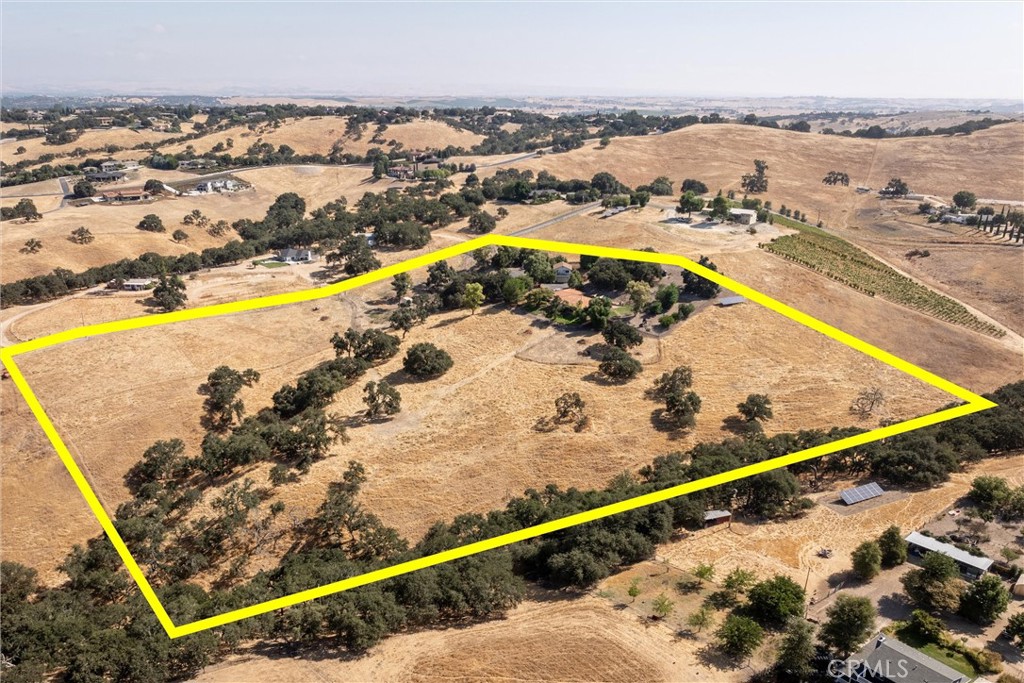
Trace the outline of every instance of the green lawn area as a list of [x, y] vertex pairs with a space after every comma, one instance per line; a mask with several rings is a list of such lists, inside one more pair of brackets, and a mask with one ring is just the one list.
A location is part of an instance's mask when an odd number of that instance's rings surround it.
[[271, 268], [276, 268], [285, 267], [290, 265], [286, 263], [273, 260], [265, 260], [256, 262], [256, 264], [264, 267]]
[[612, 316], [629, 316], [633, 315], [633, 309], [629, 306], [614, 306], [612, 309]]
[[963, 655], [937, 644], [924, 640], [914, 629], [905, 626], [894, 632], [894, 636], [900, 641], [909, 646], [914, 648], [940, 662], [972, 678], [982, 675], [982, 672], [977, 671], [967, 660]]

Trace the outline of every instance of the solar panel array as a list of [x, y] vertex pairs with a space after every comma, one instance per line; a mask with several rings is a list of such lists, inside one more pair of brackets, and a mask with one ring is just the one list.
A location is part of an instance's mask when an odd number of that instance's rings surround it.
[[848, 506], [857, 503], [883, 495], [884, 491], [876, 482], [849, 489], [843, 490], [840, 495], [842, 499]]

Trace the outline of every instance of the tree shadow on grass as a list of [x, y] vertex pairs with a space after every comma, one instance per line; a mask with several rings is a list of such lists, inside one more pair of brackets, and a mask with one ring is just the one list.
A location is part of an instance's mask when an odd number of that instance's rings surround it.
[[677, 641], [685, 640], [690, 641], [695, 641], [699, 638], [697, 632], [690, 628], [682, 628], [673, 633], [673, 639]]
[[603, 387], [613, 387], [624, 386], [637, 378], [621, 379], [622, 380], [610, 378], [597, 371], [593, 371], [582, 377], [583, 380], [597, 385]]
[[688, 430], [684, 428], [680, 428], [675, 422], [665, 417], [665, 408], [656, 408], [650, 412], [650, 421], [653, 428], [657, 431], [667, 434], [670, 440], [677, 440], [683, 438], [688, 434]]
[[696, 652], [698, 661], [703, 665], [711, 669], [718, 671], [726, 671], [735, 670], [739, 666], [736, 661], [730, 658], [713, 646], [709, 644], [699, 648]]
[[421, 380], [408, 374], [404, 369], [399, 369], [390, 373], [381, 380], [395, 387], [407, 384], [415, 384], [424, 381], [430, 381], [425, 379]]
[[445, 328], [458, 323], [465, 319], [462, 317], [458, 317], [439, 321], [431, 325], [431, 329]]
[[749, 421], [739, 415], [732, 415], [724, 418], [721, 431], [725, 431], [740, 437], [746, 438], [764, 432], [756, 421]]

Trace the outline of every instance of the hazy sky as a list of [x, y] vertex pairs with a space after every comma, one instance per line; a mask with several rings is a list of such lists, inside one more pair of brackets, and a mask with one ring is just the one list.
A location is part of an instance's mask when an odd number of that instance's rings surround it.
[[813, 95], [869, 97], [1024, 98], [1024, 3], [677, 3], [278, 3], [212, 2], [102, 3], [14, 2], [2, 1], [2, 86], [5, 91], [68, 91], [100, 93], [451, 95], [603, 95], [762, 96]]

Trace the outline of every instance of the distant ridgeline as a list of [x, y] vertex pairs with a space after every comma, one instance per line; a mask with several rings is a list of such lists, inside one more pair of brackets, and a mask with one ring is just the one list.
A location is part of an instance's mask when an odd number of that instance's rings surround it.
[[[385, 110], [355, 106], [302, 106], [286, 104], [230, 107], [186, 105], [175, 106], [139, 105], [124, 107], [105, 106], [79, 109], [59, 105], [45, 111], [4, 108], [0, 111], [0, 121], [16, 125], [3, 132], [2, 137], [21, 139], [44, 137], [47, 144], [65, 146], [76, 142], [85, 130], [115, 127], [182, 133], [182, 125], [200, 113], [207, 115], [206, 122], [192, 122], [193, 132], [129, 147], [149, 154], [142, 162], [157, 168], [176, 168], [180, 162], [204, 158], [226, 168], [289, 164], [336, 164], [373, 163], [379, 156], [398, 161], [409, 154], [400, 143], [386, 143], [383, 134], [388, 127], [425, 117], [485, 136], [484, 140], [469, 150], [451, 145], [435, 151], [442, 160], [455, 155], [525, 153], [548, 147], [556, 153], [581, 147], [586, 140], [667, 132], [696, 124], [741, 123], [779, 128], [779, 118], [798, 119], [783, 126], [790, 131], [810, 132], [809, 118], [821, 118], [824, 114], [759, 118], [752, 114], [733, 120], [716, 113], [701, 116], [649, 114], [635, 112], [548, 115], [517, 110], [499, 110], [494, 107], [418, 109], [400, 106]], [[336, 144], [329, 154], [299, 154], [287, 145], [253, 144], [240, 153], [222, 141], [202, 155], [189, 150], [171, 154], [159, 154], [160, 147], [188, 142], [239, 125], [259, 133], [271, 132], [288, 119], [325, 116], [347, 116], [345, 137], [360, 140], [364, 127], [375, 126], [371, 143], [381, 143], [362, 156], [343, 151], [343, 144]], [[81, 173], [81, 169], [95, 165], [103, 159], [50, 165], [61, 157], [112, 154], [126, 148], [113, 144], [95, 148], [76, 148], [68, 152], [48, 153], [4, 166], [0, 186], [10, 186]], [[891, 132], [878, 126], [836, 134], [872, 138], [968, 133], [1009, 121], [987, 118], [946, 128]], [[516, 124], [518, 129], [509, 131], [505, 124]], [[828, 127], [823, 133], [836, 133]]]

